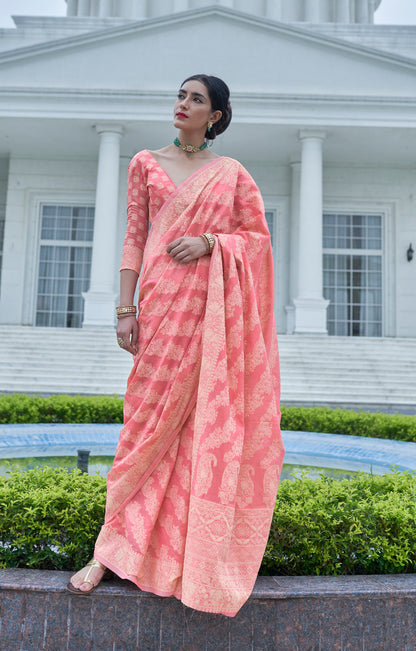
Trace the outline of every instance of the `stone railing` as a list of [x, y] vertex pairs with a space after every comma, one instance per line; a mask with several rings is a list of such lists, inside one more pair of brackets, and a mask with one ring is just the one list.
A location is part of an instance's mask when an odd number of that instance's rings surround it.
[[416, 575], [328, 577], [259, 577], [249, 600], [234, 618], [197, 612], [184, 606], [174, 598], [161, 598], [139, 590], [129, 582], [118, 579], [102, 584], [89, 597], [80, 597], [65, 591], [70, 572], [7, 569], [0, 571], [0, 650], [5, 651], [157, 651], [247, 650], [270, 651], [320, 650], [325, 651], [361, 650], [388, 651], [414, 649], [416, 641]]

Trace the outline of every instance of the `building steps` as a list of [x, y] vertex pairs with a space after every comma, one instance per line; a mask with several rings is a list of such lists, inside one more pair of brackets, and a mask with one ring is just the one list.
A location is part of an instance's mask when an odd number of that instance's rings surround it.
[[[416, 413], [416, 339], [363, 338], [279, 335], [283, 404], [327, 404]], [[63, 393], [74, 394], [114, 394], [123, 395], [132, 362], [131, 357], [117, 346], [114, 329], [68, 329], [2, 325], [0, 329], [0, 393], [17, 392], [47, 394]]]

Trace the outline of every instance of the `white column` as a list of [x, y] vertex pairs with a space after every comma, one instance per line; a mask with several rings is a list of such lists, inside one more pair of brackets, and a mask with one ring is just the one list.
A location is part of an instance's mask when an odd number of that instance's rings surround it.
[[[9, 189], [7, 194], [6, 217], [4, 231], [0, 302], [0, 324], [33, 324], [31, 319], [25, 322], [24, 316], [25, 296], [25, 288], [24, 284], [25, 276], [23, 270], [27, 263], [25, 249], [27, 244], [28, 228], [25, 212], [25, 205], [28, 200], [18, 196], [18, 191], [11, 189], [9, 180]], [[12, 188], [18, 184], [12, 183]], [[32, 272], [35, 273], [32, 265]]]
[[78, 0], [78, 16], [90, 16], [90, 0]]
[[335, 18], [337, 23], [350, 23], [350, 0], [336, 0], [336, 13]]
[[320, 17], [319, 2], [316, 0], [306, 0], [305, 7], [305, 11], [304, 22], [319, 23]]
[[146, 13], [146, 6], [145, 0], [119, 0], [119, 16], [123, 18], [140, 19], [145, 19], [147, 14]]
[[299, 228], [299, 217], [300, 177], [301, 163], [296, 161], [291, 163], [291, 189], [290, 212], [290, 237], [289, 270], [289, 304], [285, 307], [286, 315], [286, 334], [293, 334], [295, 327], [295, 310], [293, 300], [297, 297], [298, 291], [298, 250]]
[[376, 8], [376, 0], [369, 0], [369, 17], [368, 21], [370, 24], [374, 24], [374, 16]]
[[114, 313], [116, 293], [114, 289], [114, 272], [116, 261], [116, 242], [119, 177], [120, 142], [124, 127], [117, 125], [103, 124], [96, 127], [100, 140], [96, 193], [94, 233], [90, 288], [88, 292], [83, 294], [85, 301], [83, 327], [114, 326]]
[[100, 0], [99, 9], [99, 17], [112, 17], [113, 0]]
[[267, 0], [266, 11], [266, 16], [274, 20], [281, 21], [282, 19], [282, 0]]
[[67, 16], [77, 16], [77, 0], [67, 0]]
[[257, 15], [261, 15], [262, 4], [261, 0], [239, 0], [236, 4], [236, 8], [240, 11], [248, 13]]
[[329, 302], [323, 299], [322, 242], [322, 223], [323, 201], [322, 166], [322, 147], [326, 132], [306, 129], [300, 132], [299, 137], [302, 144], [300, 179], [299, 222], [298, 244], [297, 295], [293, 302], [295, 309], [295, 333], [310, 334], [326, 334], [326, 309]]
[[132, 6], [133, 0], [118, 0], [118, 13], [117, 15], [122, 18], [126, 18], [128, 19], [132, 17], [133, 12], [133, 8]]
[[143, 19], [147, 17], [146, 0], [133, 0], [132, 7], [132, 15], [131, 17], [135, 19]]
[[356, 0], [355, 6], [356, 10], [356, 22], [363, 24], [369, 24], [369, 11], [368, 0]]
[[189, 0], [174, 0], [174, 12], [176, 12], [185, 11], [189, 9]]

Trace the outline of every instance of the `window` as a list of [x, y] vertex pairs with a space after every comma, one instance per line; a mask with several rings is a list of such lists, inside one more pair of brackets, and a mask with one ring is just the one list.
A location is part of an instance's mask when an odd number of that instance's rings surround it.
[[347, 336], [367, 336], [380, 337], [383, 333], [382, 216], [375, 215], [326, 214], [323, 218], [323, 271], [324, 297], [330, 301], [327, 313], [327, 327], [330, 335]]
[[89, 289], [94, 221], [94, 208], [83, 206], [69, 206], [43, 205], [42, 210], [37, 298], [36, 326], [67, 327], [81, 327], [84, 307], [82, 293]]
[[275, 215], [274, 211], [269, 210], [265, 210], [265, 215], [270, 234], [271, 238], [272, 247], [274, 247], [274, 227]]
[[0, 286], [1, 284], [1, 275], [2, 267], [3, 255], [4, 235], [5, 221], [5, 217], [4, 215], [0, 215]]

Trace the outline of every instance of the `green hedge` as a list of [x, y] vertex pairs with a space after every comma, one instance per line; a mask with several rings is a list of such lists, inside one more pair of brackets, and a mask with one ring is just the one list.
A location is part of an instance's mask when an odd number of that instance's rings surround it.
[[313, 480], [304, 477], [292, 482], [288, 480], [282, 481], [278, 493], [269, 539], [262, 566], [262, 573], [276, 575], [322, 575], [403, 573], [416, 571], [416, 478], [413, 472], [396, 473], [373, 476], [362, 473], [352, 479], [339, 481], [325, 477]]
[[0, 567], [23, 567], [41, 569], [72, 569], [84, 566], [92, 556], [93, 547], [104, 517], [106, 490], [106, 480], [100, 477], [82, 474], [77, 470], [70, 472], [50, 468], [29, 470], [24, 472], [14, 471], [6, 477], [0, 477]]
[[[354, 479], [338, 481], [323, 477], [317, 480], [304, 478], [282, 481], [279, 490], [270, 535], [261, 570], [262, 574], [281, 575], [320, 575], [400, 573], [416, 572], [416, 476], [412, 473], [407, 472], [376, 476], [359, 475]], [[74, 570], [83, 566], [92, 557], [94, 544], [104, 518], [105, 498], [105, 480], [99, 477], [49, 468], [10, 473], [8, 477], [0, 477], [0, 566]]]
[[[115, 396], [77, 396], [57, 395], [48, 397], [30, 396], [22, 394], [0, 395], [0, 424], [23, 423], [121, 423], [123, 419], [123, 400]], [[345, 434], [411, 441], [416, 441], [416, 417], [407, 415], [377, 413], [317, 407], [310, 408], [282, 406], [282, 429]]]
[[363, 436], [416, 442], [416, 416], [397, 414], [387, 414], [378, 412], [358, 411], [337, 408], [335, 409], [319, 407], [308, 408], [298, 407], [282, 407], [282, 429], [293, 431], [305, 431]]
[[25, 423], [123, 423], [123, 400], [116, 396], [83, 396], [55, 395], [47, 397], [31, 396], [24, 394], [16, 394], [12, 395], [0, 395], [0, 424]]

